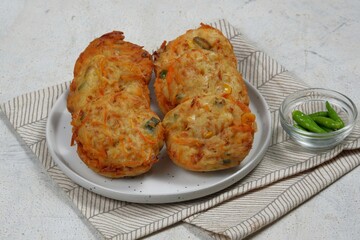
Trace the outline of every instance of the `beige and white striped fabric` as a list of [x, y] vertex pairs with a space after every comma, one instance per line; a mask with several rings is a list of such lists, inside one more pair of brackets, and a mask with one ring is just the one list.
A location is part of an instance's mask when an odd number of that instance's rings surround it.
[[196, 200], [179, 203], [151, 205], [130, 203], [110, 199], [91, 192], [72, 182], [54, 163], [46, 146], [45, 130], [48, 113], [58, 97], [67, 89], [70, 83], [65, 83], [20, 96], [1, 105], [2, 110], [18, 133], [39, 159], [48, 173], [59, 185], [63, 189], [85, 217], [106, 239], [134, 239], [142, 237], [180, 221], [185, 221], [214, 233], [214, 238], [221, 239], [242, 239], [284, 215], [323, 189], [360, 164], [360, 128], [358, 124], [350, 136], [340, 145], [331, 150], [317, 154], [301, 148], [292, 142], [279, 125], [278, 108], [283, 99], [291, 92], [304, 88], [304, 84], [295, 79], [280, 65], [276, 61], [247, 43], [239, 32], [223, 19], [212, 24], [223, 32], [231, 41], [238, 59], [238, 66], [245, 79], [257, 88], [265, 98], [270, 108], [272, 119], [272, 142], [262, 161], [256, 169], [238, 183], [218, 193]]

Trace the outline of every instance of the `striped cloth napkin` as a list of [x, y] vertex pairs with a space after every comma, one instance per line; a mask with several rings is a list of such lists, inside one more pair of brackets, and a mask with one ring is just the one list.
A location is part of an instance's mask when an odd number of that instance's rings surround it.
[[184, 221], [202, 228], [213, 233], [215, 239], [242, 239], [278, 219], [323, 189], [360, 164], [360, 128], [358, 124], [348, 138], [342, 143], [333, 149], [319, 153], [308, 151], [295, 144], [282, 129], [279, 122], [278, 109], [281, 102], [289, 93], [307, 87], [292, 77], [285, 68], [280, 65], [273, 59], [247, 43], [239, 32], [223, 19], [211, 24], [220, 29], [230, 40], [233, 45], [238, 61], [238, 67], [244, 78], [259, 90], [269, 104], [272, 120], [272, 140], [269, 148], [260, 164], [246, 177], [234, 185], [217, 193], [198, 199], [186, 202], [166, 204], [137, 204], [110, 199], [96, 194], [81, 187], [70, 180], [54, 163], [47, 148], [45, 135], [47, 116], [56, 100], [69, 86], [69, 82], [19, 96], [1, 105], [1, 109], [6, 115], [16, 131], [40, 160], [47, 172], [67, 194], [86, 219], [107, 239], [136, 239], [147, 235], [180, 221]]

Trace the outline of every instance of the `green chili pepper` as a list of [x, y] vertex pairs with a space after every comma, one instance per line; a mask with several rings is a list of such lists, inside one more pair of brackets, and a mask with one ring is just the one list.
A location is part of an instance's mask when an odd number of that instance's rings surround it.
[[328, 101], [326, 101], [326, 107], [328, 111], [329, 117], [333, 120], [340, 123], [340, 125], [339, 129], [344, 127], [345, 125], [343, 121], [339, 116], [335, 110], [333, 109]]
[[154, 117], [153, 117], [145, 123], [145, 128], [151, 132], [153, 132], [155, 127], [157, 126], [160, 121], [160, 120]]
[[223, 159], [222, 161], [224, 165], [232, 163], [231, 162], [231, 160], [229, 159]]
[[323, 126], [319, 126], [327, 132], [330, 132], [335, 131], [331, 129]]
[[317, 124], [333, 130], [337, 130], [341, 128], [341, 123], [333, 120], [333, 119], [325, 117], [320, 117], [314, 117], [312, 118]]
[[304, 128], [312, 132], [319, 133], [326, 133], [326, 131], [324, 130], [316, 124], [312, 118], [302, 112], [298, 110], [296, 110], [292, 112], [292, 114], [293, 120], [299, 125]]
[[321, 116], [324, 117], [328, 117], [328, 112], [326, 111], [318, 111], [320, 112], [316, 112], [314, 113], [308, 114], [308, 116], [313, 117]]
[[83, 121], [85, 117], [85, 113], [81, 111], [80, 114], [80, 121]]
[[85, 86], [86, 82], [82, 82], [84, 83], [81, 83], [77, 89], [79, 91], [80, 90]]
[[194, 37], [193, 40], [193, 42], [202, 48], [206, 50], [210, 50], [211, 48], [211, 46], [209, 42], [203, 38], [199, 37]]
[[177, 93], [179, 94], [176, 94], [175, 98], [177, 98], [175, 99], [179, 101], [184, 98], [185, 95], [182, 93]]
[[166, 70], [162, 70], [159, 74], [159, 76], [161, 79], [165, 79], [168, 71]]
[[174, 121], [176, 121], [178, 119], [179, 115], [175, 113], [173, 116]]
[[299, 125], [295, 123], [293, 126], [296, 128], [300, 129], [304, 131], [309, 131]]

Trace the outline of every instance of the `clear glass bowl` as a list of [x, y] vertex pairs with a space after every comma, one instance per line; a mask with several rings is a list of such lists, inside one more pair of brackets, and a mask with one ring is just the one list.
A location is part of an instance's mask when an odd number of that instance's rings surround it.
[[[282, 103], [279, 109], [280, 121], [283, 128], [290, 137], [297, 143], [306, 148], [316, 150], [323, 150], [332, 148], [337, 145], [346, 137], [350, 134], [356, 122], [358, 112], [354, 103], [346, 96], [336, 91], [319, 88], [311, 88], [298, 91], [288, 96]], [[307, 114], [313, 113], [319, 111], [326, 111], [326, 107], [325, 104], [328, 101], [345, 123], [345, 127], [332, 132], [322, 133], [313, 133], [304, 131], [293, 126], [294, 122], [292, 118], [292, 112], [295, 110], [299, 110]]]

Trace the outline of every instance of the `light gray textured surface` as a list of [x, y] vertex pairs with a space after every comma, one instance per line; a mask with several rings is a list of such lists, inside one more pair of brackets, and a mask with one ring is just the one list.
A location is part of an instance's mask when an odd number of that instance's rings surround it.
[[[217, 19], [224, 18], [241, 31], [251, 43], [278, 61], [298, 78], [311, 86], [331, 88], [347, 94], [360, 107], [360, 50], [359, 46], [360, 32], [360, 2], [335, 0], [327, 1], [282, 0], [272, 1], [259, 0], [237, 1], [150, 1], [39, 1], [19, 1], [0, 1], [0, 103], [24, 93], [71, 80], [74, 63], [78, 55], [92, 39], [108, 31], [117, 30], [124, 31], [127, 40], [143, 45], [150, 51], [156, 49], [164, 39], [171, 39], [202, 22], [211, 22]], [[96, 239], [100, 238], [82, 218], [78, 211], [61, 191], [44, 172], [40, 164], [31, 152], [15, 134], [1, 111], [0, 134], [0, 239]], [[253, 239], [360, 239], [360, 206], [359, 202], [360, 190], [360, 169], [357, 168], [316, 196], [278, 221], [252, 236]], [[210, 235], [187, 224], [179, 224], [152, 235], [147, 239], [208, 239]]]

